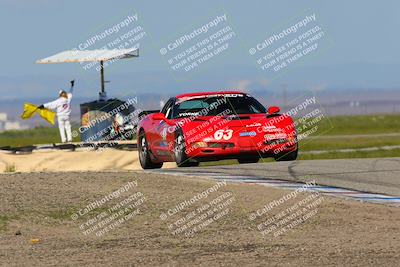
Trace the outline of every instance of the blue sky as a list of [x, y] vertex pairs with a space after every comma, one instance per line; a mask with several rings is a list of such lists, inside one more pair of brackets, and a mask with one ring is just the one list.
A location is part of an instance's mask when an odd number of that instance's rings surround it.
[[[399, 36], [400, 20], [398, 13], [400, 6], [400, 1], [227, 1], [114, 1], [2, 0], [0, 4], [0, 14], [2, 38], [1, 44], [0, 91], [4, 96], [12, 97], [17, 95], [15, 90], [20, 90], [19, 96], [31, 96], [31, 88], [44, 95], [52, 91], [57, 82], [64, 83], [70, 77], [78, 77], [85, 86], [82, 95], [90, 95], [98, 84], [98, 74], [93, 72], [83, 72], [79, 64], [37, 65], [34, 60], [46, 57], [61, 51], [70, 49], [83, 40], [122, 20], [128, 14], [138, 14], [140, 24], [146, 32], [146, 36], [140, 43], [141, 58], [115, 64], [105, 71], [112, 81], [108, 86], [116, 91], [123, 92], [129, 84], [136, 84], [136, 92], [148, 92], [150, 87], [145, 87], [154, 80], [155, 88], [160, 88], [163, 76], [168, 91], [178, 91], [187, 86], [191, 88], [240, 86], [244, 83], [258, 81], [259, 86], [263, 85], [272, 87], [282, 83], [295, 84], [320, 84], [327, 87], [397, 87], [400, 81], [396, 74], [396, 68], [400, 66]], [[281, 74], [261, 72], [253, 58], [247, 50], [272, 34], [288, 27], [308, 14], [316, 14], [317, 23], [323, 30], [325, 35], [315, 56], [309, 56], [290, 66]], [[220, 14], [227, 14], [228, 19], [227, 24], [235, 31], [235, 38], [230, 44], [228, 52], [204, 64], [198, 71], [183, 75], [172, 71], [164, 56], [158, 51], [175, 38], [200, 26]], [[203, 83], [207, 77], [211, 77], [208, 84]]]

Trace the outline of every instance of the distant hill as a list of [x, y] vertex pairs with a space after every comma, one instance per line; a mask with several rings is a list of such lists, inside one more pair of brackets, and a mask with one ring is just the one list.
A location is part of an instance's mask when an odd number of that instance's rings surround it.
[[[396, 89], [350, 89], [346, 90], [340, 89], [335, 90], [331, 89], [319, 90], [307, 90], [297, 91], [287, 90], [286, 95], [286, 102], [285, 100], [283, 90], [277, 91], [267, 90], [255, 87], [258, 89], [248, 91], [265, 105], [275, 105], [280, 106], [282, 110], [289, 109], [294, 99], [303, 99], [309, 96], [316, 95], [318, 104], [330, 115], [355, 115], [385, 113], [385, 114], [400, 113], [400, 90]], [[9, 120], [16, 120], [31, 127], [38, 126], [43, 126], [47, 124], [39, 118], [35, 118], [31, 120], [22, 121], [19, 117], [22, 112], [24, 102], [28, 102], [40, 104], [52, 99], [34, 98], [25, 100], [24, 99], [0, 100], [0, 112], [7, 112]], [[151, 109], [160, 109], [160, 100], [166, 100], [175, 94], [155, 93], [148, 94], [141, 94], [137, 95], [138, 101], [137, 107], [144, 110]], [[75, 97], [72, 103], [73, 105], [72, 120], [79, 124], [80, 118], [80, 109], [79, 104], [93, 100], [97, 98]], [[123, 100], [134, 95], [122, 97]]]

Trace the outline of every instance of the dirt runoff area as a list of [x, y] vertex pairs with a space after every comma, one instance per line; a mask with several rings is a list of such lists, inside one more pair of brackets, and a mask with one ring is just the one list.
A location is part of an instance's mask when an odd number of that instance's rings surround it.
[[239, 265], [262, 266], [274, 265], [279, 266], [397, 266], [400, 261], [400, 208], [345, 200], [298, 191], [288, 191], [249, 184], [234, 184], [184, 177], [137, 172], [21, 173], [0, 175], [1, 204], [0, 209], [0, 264], [6, 266], [161, 266], [235, 266]]
[[[141, 170], [137, 151], [128, 151], [113, 149], [103, 149], [96, 151], [91, 150], [81, 151], [35, 151], [29, 154], [18, 154], [0, 153], [0, 173], [7, 172], [43, 172], [78, 171], [84, 171], [137, 170]], [[176, 167], [175, 163], [170, 162], [164, 164], [164, 168]]]

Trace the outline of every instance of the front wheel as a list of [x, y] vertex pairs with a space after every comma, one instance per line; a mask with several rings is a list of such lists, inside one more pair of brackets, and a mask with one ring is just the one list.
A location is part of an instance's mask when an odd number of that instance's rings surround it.
[[174, 155], [175, 161], [178, 167], [195, 167], [199, 166], [199, 162], [196, 162], [190, 161], [186, 153], [186, 146], [183, 134], [181, 133], [182, 132], [178, 133], [175, 140]]
[[145, 169], [152, 169], [161, 168], [163, 165], [163, 163], [156, 163], [152, 161], [148, 144], [145, 135], [144, 131], [140, 131], [138, 142], [139, 160], [142, 168]]
[[278, 161], [293, 161], [297, 159], [298, 153], [298, 149], [291, 151], [284, 154], [280, 154], [275, 156], [275, 160]]

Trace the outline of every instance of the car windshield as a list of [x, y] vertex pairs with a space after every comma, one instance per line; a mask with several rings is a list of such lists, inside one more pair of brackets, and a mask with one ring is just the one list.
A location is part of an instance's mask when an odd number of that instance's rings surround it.
[[196, 97], [185, 99], [178, 99], [174, 107], [173, 112], [173, 117], [178, 118], [196, 116], [214, 116], [218, 115], [222, 113], [229, 114], [255, 114], [266, 113], [265, 107], [252, 97], [246, 95], [238, 94], [227, 94], [225, 95], [208, 96], [200, 97]]

